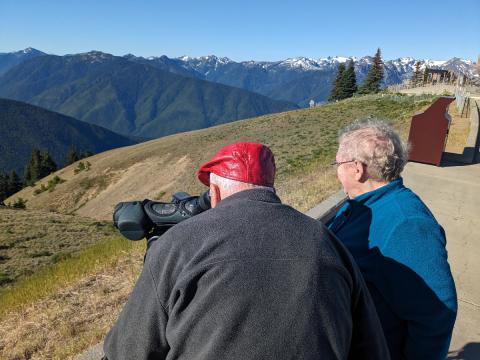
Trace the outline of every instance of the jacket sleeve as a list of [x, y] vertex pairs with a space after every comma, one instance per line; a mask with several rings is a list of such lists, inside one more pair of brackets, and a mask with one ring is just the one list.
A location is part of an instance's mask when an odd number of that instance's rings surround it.
[[382, 275], [386, 280], [382, 293], [398, 315], [407, 322], [407, 336], [404, 351], [405, 359], [445, 359], [447, 355], [457, 311], [457, 300], [454, 282], [447, 259], [445, 234], [441, 226], [432, 219], [418, 218], [405, 220], [396, 226], [388, 237], [384, 247], [381, 251], [383, 255]]
[[117, 321], [107, 336], [104, 343], [104, 352], [106, 357], [110, 360], [133, 359], [139, 360], [148, 359], [165, 359], [169, 348], [165, 335], [165, 331], [168, 318], [168, 314], [165, 308], [157, 296], [156, 288], [147, 255], [147, 260], [133, 291], [130, 296]]

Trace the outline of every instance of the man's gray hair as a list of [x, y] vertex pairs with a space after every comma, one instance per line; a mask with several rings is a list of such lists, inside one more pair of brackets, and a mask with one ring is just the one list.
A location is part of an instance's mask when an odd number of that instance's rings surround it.
[[211, 172], [210, 175], [210, 182], [217, 185], [222, 187], [223, 189], [230, 190], [238, 190], [239, 188], [248, 189], [258, 189], [256, 188], [266, 189], [271, 191], [275, 191], [273, 187], [262, 186], [249, 183], [242, 182], [222, 177]]
[[400, 177], [400, 175], [408, 161], [409, 146], [401, 138], [391, 125], [383, 121], [371, 119], [357, 121], [346, 127], [341, 133], [339, 137], [339, 152], [352, 160], [357, 160], [367, 165], [369, 175], [373, 180], [390, 182]]

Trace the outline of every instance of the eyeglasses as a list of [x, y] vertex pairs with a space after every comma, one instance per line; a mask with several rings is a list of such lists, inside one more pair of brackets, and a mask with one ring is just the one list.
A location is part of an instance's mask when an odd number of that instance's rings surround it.
[[357, 160], [350, 160], [346, 161], [340, 162], [335, 161], [330, 164], [330, 165], [338, 167], [339, 166], [346, 163], [354, 162]]

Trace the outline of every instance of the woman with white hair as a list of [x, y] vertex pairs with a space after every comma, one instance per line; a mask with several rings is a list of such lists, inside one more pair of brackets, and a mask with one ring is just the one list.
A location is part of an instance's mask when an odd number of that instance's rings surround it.
[[425, 204], [409, 189], [404, 186], [400, 175], [408, 159], [408, 147], [390, 125], [377, 120], [369, 120], [355, 123], [344, 130], [339, 137], [339, 146], [335, 163], [338, 177], [348, 197], [346, 204], [339, 210], [329, 227], [350, 251], [361, 269], [375, 304], [389, 347], [392, 359], [410, 359], [435, 360], [444, 359], [447, 355], [457, 311], [456, 291], [447, 258], [445, 233]]

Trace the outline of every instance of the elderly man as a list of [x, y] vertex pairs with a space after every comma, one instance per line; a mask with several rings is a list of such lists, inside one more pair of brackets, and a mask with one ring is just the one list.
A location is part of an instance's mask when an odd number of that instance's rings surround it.
[[455, 287], [447, 259], [446, 243], [444, 231], [427, 207], [412, 191], [405, 187], [400, 176], [408, 157], [407, 147], [390, 125], [378, 121], [356, 122], [344, 130], [339, 139], [339, 147], [335, 161], [338, 177], [349, 199], [336, 215], [329, 227], [350, 251], [362, 272], [375, 304], [389, 347], [392, 359], [405, 359], [440, 360], [446, 357], [456, 316], [457, 304]]
[[198, 176], [201, 182], [210, 187], [212, 209], [176, 225], [155, 241], [147, 253], [143, 271], [119, 319], [106, 338], [104, 349], [108, 359], [276, 359], [389, 359], [388, 351], [374, 307], [360, 273], [347, 251], [322, 225], [286, 205], [282, 205], [273, 188], [275, 171], [274, 156], [265, 145], [254, 143], [235, 143], [224, 148], [199, 169]]

